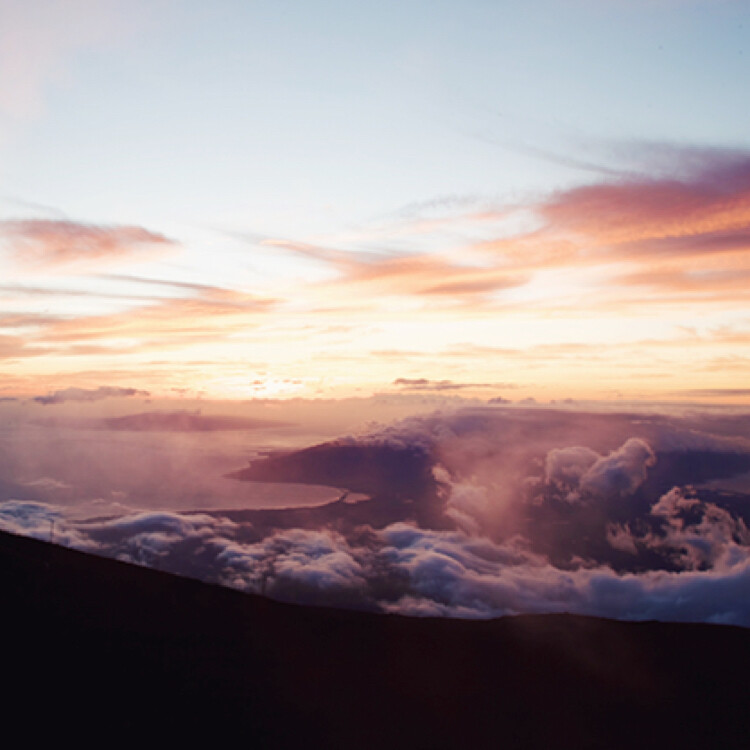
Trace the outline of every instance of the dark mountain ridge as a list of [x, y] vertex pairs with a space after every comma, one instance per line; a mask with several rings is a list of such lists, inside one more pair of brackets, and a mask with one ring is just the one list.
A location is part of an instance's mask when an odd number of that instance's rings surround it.
[[150, 744], [160, 737], [174, 743], [206, 737], [214, 742], [231, 738], [253, 748], [571, 748], [744, 747], [750, 725], [747, 679], [750, 669], [750, 630], [728, 626], [621, 622], [566, 615], [522, 616], [489, 621], [409, 618], [285, 604], [86, 554], [31, 539], [0, 533], [0, 588], [6, 649], [2, 671], [10, 698], [5, 701], [6, 728], [17, 724], [38, 741], [71, 734], [98, 742], [124, 739]]

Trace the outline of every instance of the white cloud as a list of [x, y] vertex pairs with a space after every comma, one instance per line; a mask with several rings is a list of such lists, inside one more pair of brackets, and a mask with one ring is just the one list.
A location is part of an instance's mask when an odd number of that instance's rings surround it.
[[646, 442], [638, 438], [630, 438], [619, 448], [606, 456], [599, 459], [581, 476], [580, 485], [583, 490], [604, 495], [616, 494], [623, 495], [632, 494], [645, 480], [647, 476], [647, 469], [655, 464], [656, 458], [652, 449]]
[[85, 533], [79, 533], [77, 529], [66, 522], [61, 509], [51, 505], [30, 501], [12, 500], [0, 503], [0, 529], [11, 533], [35, 538], [77, 548], [86, 548], [88, 543]]
[[550, 450], [546, 457], [545, 464], [545, 478], [547, 482], [560, 484], [577, 486], [586, 472], [601, 458], [596, 452], [586, 447], [576, 446]]

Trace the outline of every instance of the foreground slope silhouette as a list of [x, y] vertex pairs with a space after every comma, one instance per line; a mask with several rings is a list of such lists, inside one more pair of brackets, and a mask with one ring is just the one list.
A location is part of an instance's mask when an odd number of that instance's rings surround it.
[[0, 532], [0, 588], [4, 652], [2, 668], [6, 724], [22, 727], [29, 738], [129, 739], [150, 745], [156, 737], [169, 738], [171, 746], [205, 736], [217, 740], [234, 737], [250, 748], [555, 748], [746, 747], [749, 730], [750, 630], [726, 626], [620, 622], [565, 615], [524, 616], [488, 621], [407, 618], [285, 604]]

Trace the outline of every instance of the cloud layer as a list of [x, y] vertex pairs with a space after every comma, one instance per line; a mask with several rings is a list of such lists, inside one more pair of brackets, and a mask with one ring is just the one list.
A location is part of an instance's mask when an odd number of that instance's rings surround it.
[[43, 405], [58, 404], [70, 401], [77, 402], [90, 402], [108, 398], [115, 398], [139, 396], [144, 397], [148, 397], [150, 393], [135, 388], [108, 386], [101, 386], [95, 389], [91, 389], [77, 388], [73, 387], [56, 391], [44, 396], [40, 396], [34, 397], [34, 401]]
[[[710, 512], [704, 513], [688, 544], [704, 543], [715, 551], [710, 566], [699, 567], [692, 562], [679, 572], [652, 571], [619, 574], [607, 565], [585, 564], [563, 570], [531, 550], [521, 537], [501, 543], [467, 533], [421, 529], [412, 524], [396, 523], [379, 530], [363, 527], [355, 540], [328, 529], [312, 530], [297, 528], [278, 531], [252, 543], [253, 528], [208, 514], [146, 513], [98, 523], [70, 523], [54, 508], [32, 503], [7, 502], [0, 505], [0, 528], [53, 541], [81, 549], [290, 601], [352, 607], [414, 615], [473, 617], [490, 617], [527, 612], [572, 612], [617, 618], [704, 621], [750, 625], [750, 605], [746, 595], [750, 581], [750, 548], [745, 528], [741, 542], [734, 540], [732, 524]], [[671, 537], [665, 543], [678, 553], [685, 541]]]
[[[325, 481], [343, 486], [368, 485], [370, 472], [382, 477], [397, 469], [393, 481], [376, 483], [373, 497], [349, 502], [346, 494], [325, 506], [284, 510], [143, 511], [107, 518], [77, 520], [68, 508], [29, 499], [13, 499], [0, 503], [0, 527], [96, 553], [290, 601], [417, 615], [489, 617], [526, 612], [572, 612], [620, 618], [723, 622], [750, 626], [750, 495], [715, 488], [712, 482], [750, 472], [750, 442], [737, 435], [737, 418], [712, 418], [711, 433], [699, 431], [700, 418], [485, 407], [414, 417], [364, 436], [344, 438], [311, 450], [257, 459], [290, 481]], [[42, 488], [42, 479], [24, 485], [28, 494]], [[425, 460], [432, 463], [432, 479], [423, 475]], [[287, 473], [296, 466], [296, 479]]]

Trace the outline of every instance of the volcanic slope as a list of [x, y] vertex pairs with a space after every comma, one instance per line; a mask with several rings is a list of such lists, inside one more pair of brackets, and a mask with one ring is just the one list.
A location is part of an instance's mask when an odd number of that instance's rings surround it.
[[214, 742], [235, 737], [252, 748], [554, 748], [585, 748], [745, 747], [749, 729], [747, 676], [750, 672], [750, 630], [718, 625], [619, 622], [563, 615], [526, 616], [480, 621], [404, 617], [290, 605], [86, 554], [36, 540], [0, 533], [0, 590], [5, 651], [3, 662], [5, 729], [20, 726], [30, 738], [55, 741], [71, 733], [93, 741], [169, 739], [171, 744], [209, 736]]

